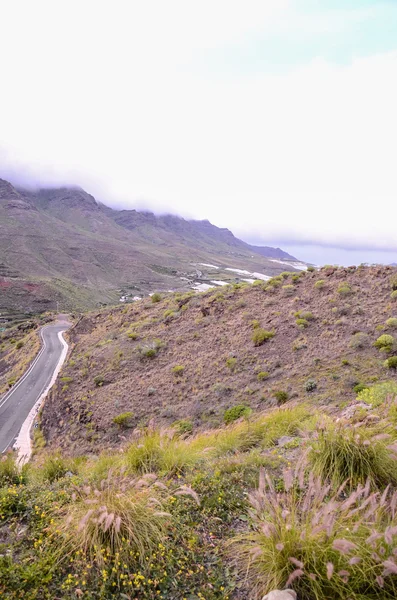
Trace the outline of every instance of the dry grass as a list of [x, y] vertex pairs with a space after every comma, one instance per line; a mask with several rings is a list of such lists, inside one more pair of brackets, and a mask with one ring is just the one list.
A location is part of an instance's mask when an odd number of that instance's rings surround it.
[[115, 476], [110, 472], [107, 478], [97, 487], [85, 486], [77, 489], [72, 498], [72, 504], [63, 509], [56, 515], [56, 523], [54, 527], [54, 535], [60, 558], [81, 553], [90, 560], [101, 566], [109, 555], [113, 558], [117, 553], [121, 556], [131, 552], [144, 565], [144, 557], [164, 540], [170, 515], [162, 511], [160, 488], [156, 487], [156, 476], [149, 474], [132, 480], [121, 476]]
[[228, 554], [250, 589], [250, 599], [256, 600], [272, 590], [291, 587], [297, 591], [298, 597], [305, 600], [390, 599], [395, 598], [397, 593], [397, 538], [397, 492], [391, 493], [388, 487], [383, 494], [377, 491], [371, 493], [370, 483], [358, 487], [347, 495], [341, 486], [336, 492], [311, 474], [307, 484], [302, 471], [295, 474], [291, 471], [284, 471], [284, 491], [277, 492], [272, 481], [262, 469], [258, 489], [249, 496], [252, 530], [236, 537], [227, 545]]

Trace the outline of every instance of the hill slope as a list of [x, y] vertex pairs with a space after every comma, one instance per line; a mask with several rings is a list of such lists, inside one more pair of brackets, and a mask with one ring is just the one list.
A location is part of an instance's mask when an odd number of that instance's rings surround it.
[[[101, 311], [84, 316], [71, 332], [72, 352], [61, 378], [44, 407], [42, 422], [45, 435], [51, 445], [60, 445], [68, 452], [77, 453], [95, 448], [99, 442], [102, 449], [120, 443], [118, 427], [111, 422], [119, 413], [132, 412], [131, 426], [139, 426], [153, 418], [158, 425], [169, 425], [181, 419], [191, 421], [195, 430], [220, 426], [225, 410], [241, 403], [259, 411], [277, 403], [278, 392], [285, 392], [288, 398], [313, 401], [317, 406], [339, 406], [355, 397], [353, 386], [393, 377], [395, 373], [383, 367], [385, 356], [371, 345], [381, 333], [393, 333], [393, 321], [386, 325], [386, 320], [397, 315], [397, 309], [390, 297], [391, 279], [396, 273], [391, 267], [373, 268], [329, 268], [316, 272], [305, 272], [258, 285], [234, 286], [197, 295], [168, 295], [156, 304], [147, 299], [124, 308]], [[260, 328], [274, 333], [274, 337], [257, 346], [251, 338]], [[309, 394], [304, 386], [312, 379], [316, 384]]]
[[[14, 308], [36, 312], [47, 308], [56, 309], [57, 303], [63, 308], [83, 309], [105, 303], [116, 303], [123, 292], [130, 290], [132, 294], [144, 294], [157, 289], [188, 289], [186, 282], [192, 274], [197, 280], [194, 264], [206, 263], [273, 275], [283, 270], [282, 265], [274, 263], [237, 238], [228, 229], [220, 229], [205, 221], [188, 221], [176, 216], [156, 216], [150, 213], [134, 211], [116, 211], [97, 203], [92, 196], [77, 188], [48, 189], [35, 191], [18, 190], [4, 180], [0, 180], [0, 284], [4, 289], [0, 309]], [[202, 272], [198, 278], [199, 282], [204, 280]]]

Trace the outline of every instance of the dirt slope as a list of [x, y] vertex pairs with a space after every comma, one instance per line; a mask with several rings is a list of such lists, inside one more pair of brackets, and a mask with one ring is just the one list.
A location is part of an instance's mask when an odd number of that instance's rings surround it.
[[[389, 267], [353, 267], [348, 269], [326, 268], [320, 271], [291, 276], [274, 285], [234, 286], [199, 295], [169, 295], [157, 303], [146, 300], [122, 308], [92, 313], [82, 318], [71, 333], [71, 355], [43, 411], [42, 427], [50, 445], [63, 447], [67, 452], [76, 453], [113, 447], [132, 435], [133, 427], [146, 423], [153, 418], [157, 424], [170, 424], [181, 419], [191, 420], [194, 429], [208, 428], [222, 423], [224, 410], [238, 404], [245, 404], [258, 411], [277, 403], [275, 392], [286, 391], [289, 398], [308, 400], [331, 410], [354, 398], [353, 385], [391, 378], [395, 372], [384, 367], [385, 356], [372, 345], [381, 333], [394, 334], [385, 320], [397, 315], [397, 302], [391, 299], [391, 281], [397, 271]], [[275, 337], [256, 347], [251, 338], [259, 323], [259, 327], [275, 332]], [[133, 413], [132, 427], [121, 432], [111, 419], [126, 411]], [[356, 348], [357, 331], [364, 333], [362, 347]], [[315, 389], [306, 392], [307, 380], [314, 380]], [[257, 379], [260, 372], [268, 372], [268, 379]], [[306, 317], [306, 323], [296, 324], [298, 317]], [[313, 315], [297, 314], [299, 310]]]

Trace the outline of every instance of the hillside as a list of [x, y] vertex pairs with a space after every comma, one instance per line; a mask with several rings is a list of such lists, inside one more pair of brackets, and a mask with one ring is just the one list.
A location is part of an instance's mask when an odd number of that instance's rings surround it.
[[397, 271], [390, 267], [361, 267], [345, 269], [330, 268], [281, 276], [266, 283], [236, 285], [198, 295], [174, 294], [88, 314], [79, 319], [70, 333], [71, 352], [54, 391], [46, 402], [34, 436], [35, 454], [33, 462], [18, 470], [12, 453], [0, 460], [0, 594], [6, 599], [44, 600], [85, 598], [89, 600], [259, 600], [276, 589], [285, 591], [277, 600], [394, 600], [397, 595], [397, 307]]
[[[257, 411], [276, 405], [277, 392], [285, 392], [288, 398], [334, 409], [355, 398], [354, 386], [393, 377], [394, 372], [383, 368], [384, 357], [372, 344], [381, 333], [392, 333], [392, 326], [384, 323], [396, 315], [397, 309], [390, 297], [392, 280], [396, 272], [390, 267], [331, 268], [313, 272], [302, 272], [299, 276], [292, 274], [255, 285], [236, 285], [198, 295], [190, 294], [165, 295], [157, 304], [148, 299], [119, 309], [104, 310], [84, 316], [70, 333], [72, 349], [69, 361], [44, 408], [42, 419], [43, 430], [49, 444], [72, 454], [94, 450], [100, 440], [102, 450], [120, 443], [118, 427], [111, 422], [119, 413], [132, 412], [131, 427], [123, 433], [123, 439], [132, 435], [133, 428], [148, 423], [152, 418], [158, 426], [169, 426], [182, 419], [191, 422], [194, 431], [222, 425], [224, 410], [242, 403]], [[274, 333], [274, 337], [262, 345], [255, 345], [251, 337], [260, 328]], [[315, 381], [315, 388], [308, 393], [304, 389], [308, 381]]]
[[[176, 216], [156, 216], [151, 213], [132, 210], [116, 211], [97, 202], [91, 195], [78, 188], [45, 189], [34, 191], [16, 189], [8, 182], [0, 179], [0, 284], [2, 291], [0, 311], [15, 309], [34, 313], [58, 308], [83, 310], [104, 304], [116, 304], [121, 295], [145, 295], [154, 290], [188, 290], [195, 284], [210, 284], [207, 275], [196, 268], [202, 263], [224, 268], [240, 269], [250, 273], [259, 272], [269, 276], [282, 272], [283, 266], [263, 256], [267, 249], [256, 249], [235, 237], [229, 230], [217, 228], [207, 221], [188, 221]], [[272, 257], [285, 258], [284, 252], [269, 248]]]

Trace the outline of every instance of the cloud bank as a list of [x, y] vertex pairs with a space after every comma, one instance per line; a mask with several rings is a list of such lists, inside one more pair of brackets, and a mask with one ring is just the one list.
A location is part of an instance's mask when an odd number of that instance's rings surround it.
[[[157, 212], [174, 212], [190, 218], [207, 218], [217, 225], [230, 227], [237, 235], [260, 243], [283, 242], [397, 251], [395, 228], [397, 182], [395, 165], [397, 132], [397, 48], [373, 54], [359, 53], [342, 62], [334, 62], [315, 52], [319, 36], [332, 46], [374, 17], [373, 6], [334, 10], [319, 14], [297, 9], [305, 4], [286, 0], [211, 1], [193, 2], [179, 0], [134, 2], [121, 0], [117, 2], [3, 1], [0, 12], [3, 25], [0, 40], [2, 91], [0, 95], [0, 174], [26, 185], [77, 184], [108, 204], [120, 207], [149, 208]], [[292, 58], [277, 72], [272, 66], [271, 42], [278, 48], [284, 40], [305, 44], [310, 58], [298, 64]], [[255, 40], [257, 51], [255, 63], [243, 59]], [[379, 9], [388, 10], [388, 3], [381, 3]]]

